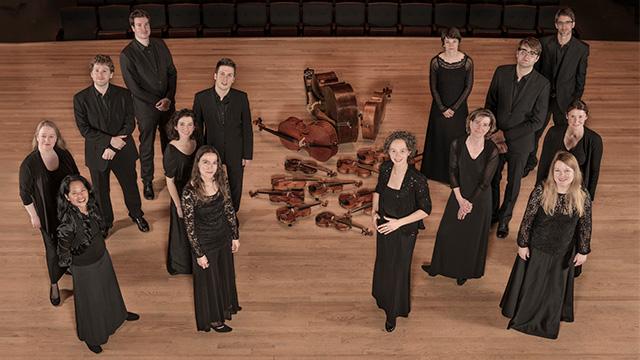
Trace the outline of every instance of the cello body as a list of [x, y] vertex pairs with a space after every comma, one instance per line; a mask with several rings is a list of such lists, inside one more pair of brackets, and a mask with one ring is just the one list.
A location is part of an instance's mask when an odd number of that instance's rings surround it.
[[391, 97], [392, 90], [389, 88], [385, 88], [380, 92], [376, 91], [372, 97], [365, 103], [362, 114], [361, 123], [363, 139], [375, 140], [379, 131], [382, 122], [384, 118], [386, 103]]

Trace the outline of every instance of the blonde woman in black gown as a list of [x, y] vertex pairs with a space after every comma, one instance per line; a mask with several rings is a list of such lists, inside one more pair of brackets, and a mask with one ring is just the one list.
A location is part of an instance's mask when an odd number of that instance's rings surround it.
[[499, 154], [496, 146], [488, 137], [495, 131], [496, 123], [494, 115], [488, 109], [477, 109], [468, 116], [466, 126], [468, 135], [454, 140], [451, 144], [449, 166], [450, 185], [452, 190], [437, 232], [431, 263], [421, 268], [432, 276], [441, 275], [456, 279], [458, 285], [463, 285], [469, 278], [479, 278], [484, 275], [489, 231], [490, 231], [492, 206], [491, 199], [491, 181], [498, 166]]
[[240, 244], [235, 211], [231, 201], [228, 182], [218, 153], [212, 146], [204, 145], [196, 153], [191, 179], [185, 187], [182, 197], [182, 208], [189, 241], [194, 255], [193, 268], [194, 296], [197, 330], [208, 332], [213, 328], [215, 332], [229, 332], [233, 329], [224, 323], [241, 309], [238, 303], [235, 276], [233, 253], [238, 251]]
[[411, 262], [418, 230], [424, 228], [423, 219], [431, 213], [431, 204], [426, 177], [407, 162], [416, 154], [416, 141], [413, 135], [405, 131], [395, 131], [386, 138], [383, 150], [389, 155], [390, 159], [381, 165], [377, 184], [373, 197], [372, 220], [377, 226], [376, 255], [373, 278], [372, 294], [379, 308], [384, 309], [386, 316], [385, 329], [388, 333], [395, 329], [397, 316], [407, 317], [410, 311], [410, 284]]
[[517, 238], [518, 254], [500, 304], [503, 316], [511, 318], [507, 327], [532, 335], [553, 339], [557, 338], [561, 321], [572, 322], [574, 318], [573, 308], [574, 280], [574, 269], [585, 262], [590, 251], [591, 227], [591, 202], [589, 194], [582, 186], [582, 176], [575, 156], [563, 151], [557, 153], [551, 163], [549, 174], [543, 183], [536, 186], [529, 199]]
[[49, 295], [51, 304], [55, 306], [60, 305], [60, 295], [57, 282], [65, 272], [66, 267], [60, 267], [57, 252], [58, 241], [56, 232], [58, 224], [57, 205], [57, 197], [61, 182], [67, 175], [78, 174], [78, 169], [70, 152], [66, 150], [65, 143], [57, 126], [51, 120], [43, 120], [37, 126], [32, 143], [33, 151], [25, 158], [20, 167], [19, 180], [20, 197], [29, 216], [32, 227], [40, 231], [44, 240], [46, 261], [51, 285]]

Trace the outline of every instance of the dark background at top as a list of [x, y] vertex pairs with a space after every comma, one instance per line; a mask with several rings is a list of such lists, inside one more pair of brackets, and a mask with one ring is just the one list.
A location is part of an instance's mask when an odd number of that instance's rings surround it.
[[[639, 28], [637, 8], [639, 0], [561, 0], [560, 4], [572, 7], [576, 13], [577, 27], [582, 40], [604, 40], [639, 41]], [[59, 8], [76, 5], [76, 0], [0, 0], [0, 42], [26, 42], [53, 41], [60, 26]]]

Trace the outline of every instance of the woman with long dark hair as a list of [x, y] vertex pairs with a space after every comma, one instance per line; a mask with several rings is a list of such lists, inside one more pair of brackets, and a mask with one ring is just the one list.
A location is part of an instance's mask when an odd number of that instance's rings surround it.
[[237, 313], [241, 308], [238, 303], [233, 254], [238, 251], [240, 244], [236, 216], [230, 196], [228, 182], [218, 153], [212, 146], [204, 145], [196, 152], [195, 161], [189, 183], [185, 186], [182, 197], [182, 209], [188, 237], [193, 253], [193, 276], [196, 323], [198, 330], [208, 332], [213, 328], [215, 332], [229, 332], [233, 329], [225, 324], [225, 320], [231, 320], [232, 315]]
[[101, 353], [103, 345], [125, 320], [134, 321], [139, 319], [139, 315], [127, 311], [104, 239], [108, 229], [102, 218], [90, 185], [86, 179], [79, 175], [71, 175], [64, 178], [61, 184], [58, 199], [58, 214], [60, 222], [57, 230], [58, 238], [58, 252], [60, 266], [68, 266], [72, 269], [76, 326], [78, 338], [86, 343], [89, 349], [95, 353]]
[[19, 178], [20, 197], [29, 216], [33, 228], [40, 230], [44, 241], [47, 267], [51, 285], [49, 294], [52, 305], [56, 306], [60, 304], [60, 294], [57, 282], [65, 272], [65, 268], [59, 266], [57, 252], [58, 239], [56, 233], [58, 224], [57, 203], [58, 190], [63, 178], [71, 174], [78, 174], [78, 168], [70, 152], [66, 149], [64, 140], [56, 124], [49, 120], [43, 120], [37, 125], [32, 142], [32, 152], [25, 158], [20, 167]]

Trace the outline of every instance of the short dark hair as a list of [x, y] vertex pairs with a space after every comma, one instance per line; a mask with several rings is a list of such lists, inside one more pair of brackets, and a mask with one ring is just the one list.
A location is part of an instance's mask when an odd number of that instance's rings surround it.
[[103, 65], [107, 65], [109, 68], [111, 73], [113, 73], [115, 69], [115, 68], [114, 64], [110, 56], [101, 54], [99, 54], [94, 56], [94, 57], [90, 63], [90, 71], [92, 71], [94, 67], [94, 65], [98, 64]]
[[588, 117], [589, 111], [589, 109], [586, 103], [579, 99], [575, 99], [577, 100], [572, 101], [568, 107], [566, 113], [568, 114], [570, 111], [575, 110], [581, 110], [585, 112]]
[[479, 117], [488, 117], [490, 120], [490, 128], [485, 137], [487, 138], [491, 136], [496, 130], [496, 119], [493, 113], [488, 109], [483, 108], [479, 108], [469, 113], [466, 119], [466, 133], [470, 135], [470, 123], [475, 120]]
[[195, 121], [195, 116], [194, 112], [190, 109], [184, 108], [173, 113], [166, 126], [166, 133], [169, 140], [179, 140], [179, 134], [175, 128], [181, 118], [188, 117], [192, 117], [194, 124], [194, 130], [190, 138], [195, 139], [197, 138], [198, 128]]
[[532, 50], [536, 52], [538, 56], [541, 54], [542, 50], [542, 46], [540, 42], [537, 38], [533, 37], [528, 37], [521, 40], [520, 41], [518, 45], [518, 49], [522, 47], [522, 45], [526, 45], [527, 46]]
[[400, 140], [404, 141], [410, 153], [409, 156], [409, 160], [413, 158], [416, 154], [417, 146], [417, 141], [414, 135], [407, 131], [402, 130], [398, 130], [391, 133], [384, 141], [383, 150], [385, 154], [388, 154], [391, 143], [396, 140]]
[[216, 63], [215, 73], [217, 73], [218, 69], [222, 66], [228, 66], [233, 68], [234, 70], [234, 74], [236, 71], [236, 65], [234, 61], [229, 58], [222, 58]]
[[554, 21], [557, 22], [559, 17], [562, 16], [566, 16], [570, 18], [571, 18], [572, 21], [575, 22], [575, 15], [574, 11], [571, 8], [567, 7], [563, 7], [565, 8], [561, 8], [556, 12], [555, 16]]
[[458, 28], [454, 27], [449, 28], [441, 31], [441, 41], [443, 46], [446, 38], [453, 39], [457, 39], [460, 43], [462, 39], [462, 38], [461, 34]]
[[151, 18], [148, 12], [142, 9], [134, 9], [129, 15], [129, 22], [130, 26], [134, 26], [134, 19], [137, 18], [147, 18], [151, 22]]

